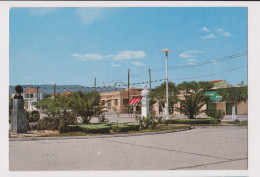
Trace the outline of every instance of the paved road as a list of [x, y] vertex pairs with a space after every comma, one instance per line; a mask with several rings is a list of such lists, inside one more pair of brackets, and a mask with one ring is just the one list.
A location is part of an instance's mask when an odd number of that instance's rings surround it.
[[50, 171], [55, 170], [221, 170], [226, 169], [243, 170], [247, 169], [247, 127], [200, 127], [192, 130], [172, 133], [135, 136], [121, 137], [98, 138], [82, 139], [48, 140], [20, 141], [10, 141], [9, 144], [10, 149], [9, 154], [9, 160], [10, 170], [46, 170]]

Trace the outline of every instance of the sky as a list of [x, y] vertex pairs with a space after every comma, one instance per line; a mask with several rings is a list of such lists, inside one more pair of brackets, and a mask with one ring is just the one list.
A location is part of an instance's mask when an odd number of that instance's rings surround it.
[[[165, 54], [161, 51], [166, 48], [171, 49], [168, 58], [168, 77], [170, 81], [178, 84], [184, 81], [208, 81], [224, 79], [232, 85], [236, 85], [243, 81], [247, 85], [247, 7], [224, 7], [215, 8], [205, 7], [201, 8], [195, 7], [124, 7], [112, 8], [108, 7], [98, 8], [25, 8], [16, 7], [10, 9], [9, 26], [9, 79], [10, 85], [39, 84], [76, 85], [93, 86], [95, 77], [98, 86], [113, 86], [116, 82], [120, 85], [127, 83], [128, 69], [130, 69], [130, 81], [131, 87], [143, 87], [140, 83], [149, 81], [149, 69], [151, 69], [151, 80], [156, 82], [152, 82], [152, 87], [160, 85], [165, 77]], [[201, 62], [207, 63], [202, 65]]]

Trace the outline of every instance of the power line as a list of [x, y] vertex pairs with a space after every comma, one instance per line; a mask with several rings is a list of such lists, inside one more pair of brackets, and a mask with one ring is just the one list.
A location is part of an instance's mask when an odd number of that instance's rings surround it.
[[[214, 63], [222, 61], [224, 61], [240, 57], [248, 55], [247, 54], [247, 52], [242, 52], [244, 53], [240, 53], [236, 54], [223, 57], [209, 60], [201, 62], [199, 62], [191, 64], [177, 66], [173, 67], [169, 67], [168, 70], [179, 69], [185, 68], [198, 66], [208, 64]], [[152, 69], [153, 72], [157, 72], [165, 70], [165, 68], [160, 68], [156, 69]]]
[[220, 74], [228, 72], [239, 69], [248, 65], [243, 65], [235, 68], [232, 68], [232, 69], [221, 72], [216, 73], [212, 74], [198, 76], [187, 78], [180, 78], [170, 79], [172, 80], [176, 80], [191, 79], [198, 78], [211, 76]]

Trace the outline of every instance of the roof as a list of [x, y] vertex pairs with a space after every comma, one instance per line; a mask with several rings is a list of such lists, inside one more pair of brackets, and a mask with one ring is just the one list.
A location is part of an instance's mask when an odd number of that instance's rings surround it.
[[67, 91], [67, 92], [62, 93], [59, 95], [70, 95], [75, 93], [71, 91]]
[[226, 80], [215, 80], [213, 81], [208, 81], [211, 83], [218, 83]]
[[224, 80], [213, 80], [215, 81], [210, 81], [208, 82], [213, 83], [213, 88], [222, 88], [231, 87], [233, 86], [226, 81]]
[[37, 90], [33, 88], [29, 88], [29, 89], [23, 91], [23, 93], [38, 93], [36, 92], [40, 93], [42, 92], [38, 90], [37, 92]]

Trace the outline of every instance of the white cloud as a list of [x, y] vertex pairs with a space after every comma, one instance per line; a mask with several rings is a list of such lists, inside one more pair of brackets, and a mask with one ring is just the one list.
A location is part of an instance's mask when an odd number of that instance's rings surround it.
[[87, 54], [83, 55], [75, 53], [71, 55], [73, 56], [77, 59], [82, 60], [101, 60], [105, 58], [101, 55], [97, 54]]
[[210, 31], [207, 27], [203, 27], [201, 30], [206, 32], [210, 32]]
[[54, 12], [58, 9], [57, 8], [51, 7], [50, 8], [44, 7], [38, 8], [40, 7], [31, 7], [33, 8], [29, 8], [29, 13], [33, 15], [42, 16], [47, 15], [45, 14], [49, 14]]
[[134, 62], [126, 62], [137, 66], [146, 66], [141, 62], [138, 61]]
[[195, 57], [197, 56], [193, 54], [199, 53], [203, 53], [201, 51], [193, 50], [189, 50], [191, 51], [187, 51], [180, 54], [178, 55], [182, 58], [188, 58]]
[[122, 51], [117, 54], [113, 55], [109, 55], [106, 57], [113, 58], [115, 60], [124, 60], [144, 58], [146, 56], [145, 52], [141, 51]]
[[211, 62], [215, 65], [217, 65], [216, 60], [211, 60]]
[[119, 67], [120, 65], [121, 64], [117, 64], [111, 63], [111, 66], [114, 67]]
[[72, 56], [79, 60], [94, 60], [111, 59], [117, 61], [129, 60], [133, 59], [137, 59], [144, 58], [146, 56], [145, 52], [141, 51], [122, 51], [116, 54], [105, 55], [105, 56], [98, 54], [87, 54], [89, 53], [82, 55], [83, 54], [73, 53]]
[[88, 24], [92, 23], [97, 20], [101, 18], [102, 17], [104, 12], [104, 8], [96, 8], [92, 7], [90, 8], [77, 8], [76, 13], [76, 14], [80, 19], [81, 22], [88, 25]]
[[200, 38], [204, 39], [215, 38], [217, 37], [213, 34], [208, 34], [210, 35], [207, 35], [203, 37]]
[[194, 59], [189, 59], [186, 61], [197, 61]]
[[227, 37], [229, 37], [233, 36], [222, 28], [219, 28], [216, 30], [219, 35]]
[[190, 63], [192, 62], [188, 63], [190, 65], [197, 65], [194, 63]]

